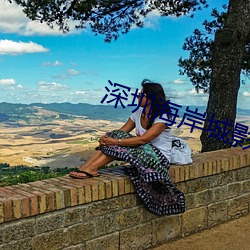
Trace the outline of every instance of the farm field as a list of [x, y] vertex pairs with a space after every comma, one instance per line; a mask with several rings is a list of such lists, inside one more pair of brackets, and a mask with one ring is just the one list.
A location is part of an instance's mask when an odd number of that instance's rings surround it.
[[[76, 167], [80, 165], [90, 157], [93, 151], [98, 144], [98, 139], [108, 131], [120, 128], [124, 122], [104, 120], [92, 120], [82, 116], [72, 116], [71, 119], [52, 119], [45, 121], [41, 124], [41, 120], [33, 120], [27, 124], [22, 121], [11, 124], [11, 123], [0, 122], [0, 162], [9, 164], [12, 166], [18, 165], [35, 166], [49, 166], [53, 168], [62, 167]], [[179, 129], [174, 125], [172, 131], [173, 135], [180, 137], [188, 143], [194, 153], [198, 153], [201, 149], [200, 136], [201, 130], [196, 129], [190, 134], [190, 127], [186, 125], [182, 125]], [[246, 126], [250, 126], [250, 116], [239, 116], [237, 122], [243, 122]]]

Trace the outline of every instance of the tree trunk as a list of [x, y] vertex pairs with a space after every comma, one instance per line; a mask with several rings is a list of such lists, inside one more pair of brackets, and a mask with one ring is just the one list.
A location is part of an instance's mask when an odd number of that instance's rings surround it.
[[[207, 118], [200, 138], [202, 145], [202, 152], [211, 151], [231, 147], [231, 144], [225, 143], [222, 139], [216, 140], [221, 136], [215, 137], [212, 132], [215, 126], [215, 122], [210, 128], [211, 123], [210, 121], [214, 113], [214, 122], [219, 121], [226, 122], [227, 118], [232, 120], [233, 127], [229, 127], [224, 131], [233, 130], [236, 116], [237, 98], [240, 85], [240, 76], [242, 63], [245, 47], [250, 30], [250, 0], [230, 0], [226, 24], [223, 29], [217, 31], [212, 51], [212, 74], [210, 86], [210, 91], [207, 109]], [[228, 132], [227, 138], [232, 142], [232, 132]], [[219, 123], [220, 127], [224, 128], [223, 124]]]

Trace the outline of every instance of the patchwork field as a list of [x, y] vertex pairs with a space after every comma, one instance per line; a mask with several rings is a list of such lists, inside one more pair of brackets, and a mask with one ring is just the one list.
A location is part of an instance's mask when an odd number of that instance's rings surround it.
[[[106, 131], [120, 128], [123, 123], [103, 120], [90, 120], [85, 118], [77, 117], [75, 119], [69, 120], [56, 120], [45, 123], [41, 125], [35, 123], [31, 125], [19, 124], [14, 125], [6, 123], [0, 123], [0, 162], [9, 164], [12, 166], [16, 165], [39, 166], [62, 167], [75, 167], [81, 165], [84, 161], [90, 157], [94, 149], [98, 144], [98, 140], [100, 136], [104, 135]], [[190, 145], [194, 153], [198, 152], [201, 148], [201, 144], [199, 139], [201, 131], [202, 130], [194, 129], [193, 133], [190, 133], [190, 127], [184, 125], [179, 128], [173, 127], [173, 134], [182, 138]], [[250, 126], [250, 117], [244, 116], [238, 118], [238, 122], [244, 122], [245, 125]]]
[[0, 123], [0, 162], [7, 163], [11, 165], [15, 165], [44, 166], [48, 165], [53, 167], [76, 166], [80, 164], [84, 158], [88, 158], [90, 153], [98, 144], [97, 140], [101, 136], [105, 134], [105, 132], [120, 127], [122, 123], [118, 123], [102, 120], [92, 120], [75, 118], [75, 120], [56, 120], [54, 124], [50, 122], [51, 123], [41, 125], [37, 124], [31, 125], [23, 125], [14, 127], [11, 125]]

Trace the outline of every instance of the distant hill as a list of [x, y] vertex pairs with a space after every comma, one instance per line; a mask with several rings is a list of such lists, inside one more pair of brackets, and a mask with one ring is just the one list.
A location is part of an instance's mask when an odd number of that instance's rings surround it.
[[120, 107], [114, 108], [113, 106], [101, 105], [92, 105], [84, 103], [75, 104], [67, 103], [58, 103], [44, 104], [40, 103], [26, 104], [15, 104], [3, 102], [0, 105], [0, 122], [14, 123], [18, 121], [23, 121], [27, 123], [30, 123], [35, 121], [39, 122], [47, 122], [52, 121], [56, 119], [74, 119], [75, 116], [81, 116], [84, 118], [94, 120], [102, 120], [121, 121], [125, 121], [131, 115], [133, 108], [124, 108]]
[[130, 116], [132, 111], [135, 107], [133, 108], [129, 108], [127, 107], [123, 109], [123, 108], [119, 106], [116, 108], [112, 107], [114, 106], [106, 105], [93, 105], [84, 103], [74, 104], [66, 102], [67, 103], [56, 103], [46, 104], [36, 103], [30, 104], [30, 106], [34, 106], [41, 107], [47, 110], [52, 111], [63, 114], [68, 114], [81, 116], [85, 116], [89, 119], [98, 120], [103, 119], [105, 120], [124, 121]]
[[250, 116], [250, 110], [248, 109], [242, 109], [238, 108], [237, 111], [237, 115], [244, 116]]
[[4, 114], [1, 114], [0, 112], [0, 122], [8, 121], [9, 120], [9, 116], [8, 116]]
[[[52, 121], [56, 119], [74, 119], [74, 116], [81, 116], [88, 119], [95, 120], [126, 121], [136, 107], [125, 107], [124, 109], [121, 107], [114, 108], [114, 106], [104, 105], [94, 105], [83, 103], [76, 104], [68, 103], [56, 103], [44, 104], [40, 103], [24, 104], [15, 104], [3, 102], [0, 105], [0, 122], [10, 123], [14, 123], [18, 121], [23, 121], [27, 123], [30, 123], [35, 121], [40, 122], [47, 122]], [[250, 116], [250, 110], [244, 109], [237, 109], [237, 116]], [[189, 106], [189, 109], [193, 111], [197, 108], [199, 113], [204, 113], [207, 107], [201, 106]], [[182, 106], [181, 110], [179, 110], [179, 116], [183, 116], [187, 106]]]

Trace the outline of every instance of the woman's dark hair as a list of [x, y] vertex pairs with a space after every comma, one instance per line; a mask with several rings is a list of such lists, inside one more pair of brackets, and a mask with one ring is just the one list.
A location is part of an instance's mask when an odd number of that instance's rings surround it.
[[148, 126], [147, 124], [147, 129], [149, 129], [152, 125], [156, 117], [160, 116], [163, 113], [168, 113], [168, 117], [170, 113], [170, 108], [168, 103], [167, 102], [164, 90], [161, 84], [153, 82], [147, 79], [144, 79], [141, 84], [142, 87], [144, 92], [150, 100], [152, 100], [150, 116]]

